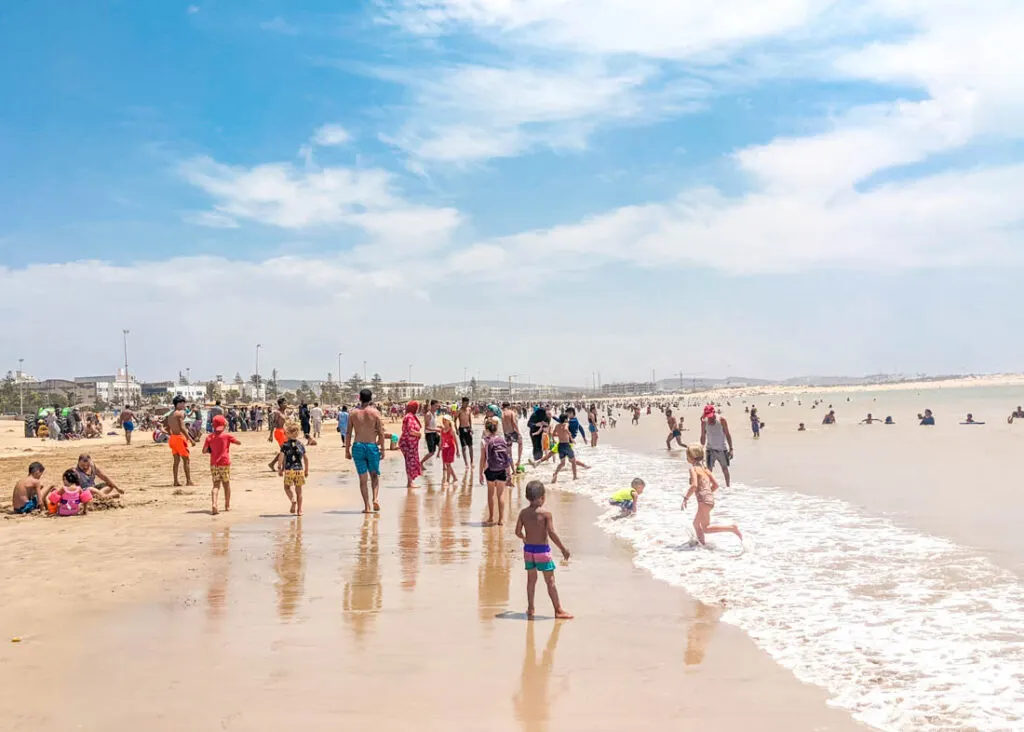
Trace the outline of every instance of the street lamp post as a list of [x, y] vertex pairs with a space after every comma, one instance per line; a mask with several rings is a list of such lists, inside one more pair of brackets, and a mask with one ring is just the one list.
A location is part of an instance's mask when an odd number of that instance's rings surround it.
[[341, 400], [342, 392], [342, 384], [343, 382], [341, 376], [341, 361], [343, 353], [338, 351], [337, 356], [337, 360], [338, 364], [337, 371], [337, 377], [338, 387], [339, 401]]
[[125, 389], [126, 389], [123, 403], [128, 405], [129, 399], [130, 389], [129, 385], [128, 366], [127, 337], [130, 331], [124, 328], [123, 332], [124, 354], [125, 384]]
[[24, 418], [24, 379], [23, 366], [24, 358], [19, 358], [19, 369], [18, 373], [19, 387], [20, 413], [22, 418]]
[[256, 355], [255, 372], [256, 380], [254, 401], [260, 401], [260, 375], [259, 356], [262, 345], [258, 343], [256, 346]]
[[363, 362], [363, 380], [364, 384], [366, 383], [367, 379], [367, 365], [366, 367], [367, 362], [365, 359]]

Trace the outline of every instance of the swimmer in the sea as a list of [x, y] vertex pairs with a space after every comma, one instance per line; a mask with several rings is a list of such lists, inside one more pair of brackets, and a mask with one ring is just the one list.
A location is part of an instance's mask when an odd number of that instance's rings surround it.
[[873, 417], [871, 413], [868, 413], [865, 419], [861, 421], [861, 424], [871, 424], [882, 421], [882, 420]]

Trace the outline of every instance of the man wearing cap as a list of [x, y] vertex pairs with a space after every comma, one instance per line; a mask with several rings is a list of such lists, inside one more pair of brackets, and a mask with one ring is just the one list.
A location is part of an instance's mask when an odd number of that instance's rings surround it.
[[707, 467], [709, 471], [713, 470], [716, 462], [721, 465], [726, 487], [730, 487], [730, 476], [729, 465], [733, 455], [733, 445], [730, 431], [726, 419], [717, 415], [714, 406], [709, 404], [704, 409], [701, 421], [700, 444], [706, 448], [706, 457]]

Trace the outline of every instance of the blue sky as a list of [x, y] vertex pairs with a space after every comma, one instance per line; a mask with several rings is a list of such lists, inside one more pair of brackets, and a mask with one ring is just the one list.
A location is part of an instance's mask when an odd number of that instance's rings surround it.
[[462, 371], [579, 384], [599, 370], [604, 380], [641, 378], [650, 371], [752, 376], [1018, 370], [1024, 351], [1017, 338], [1024, 164], [1024, 68], [1012, 29], [1024, 26], [1024, 6], [1011, 0], [722, 1], [712, 4], [675, 0], [382, 0], [374, 2], [14, 2], [0, 9], [0, 248], [4, 255], [0, 359], [46, 377], [112, 370], [120, 357], [120, 330], [130, 328], [133, 367], [145, 378], [252, 371], [255, 342], [263, 343], [263, 364], [290, 375], [321, 379], [344, 351], [346, 374], [367, 359], [370, 371], [431, 382], [460, 379]]

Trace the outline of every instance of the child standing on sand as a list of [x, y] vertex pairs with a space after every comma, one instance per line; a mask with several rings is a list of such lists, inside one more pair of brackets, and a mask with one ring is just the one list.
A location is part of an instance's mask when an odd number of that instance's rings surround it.
[[616, 492], [610, 498], [610, 503], [621, 508], [623, 515], [636, 513], [638, 505], [638, 498], [643, 493], [645, 486], [645, 482], [638, 477], [633, 479], [629, 488], [623, 489]]
[[225, 502], [224, 510], [229, 512], [231, 499], [230, 478], [230, 467], [231, 463], [229, 451], [232, 444], [241, 444], [239, 440], [232, 435], [226, 432], [227, 420], [223, 415], [215, 415], [212, 420], [213, 432], [207, 436], [203, 446], [202, 452], [210, 455], [210, 462], [212, 482], [211, 497], [211, 515], [218, 515], [219, 491], [223, 485]]
[[525, 568], [528, 574], [527, 585], [527, 597], [528, 601], [527, 618], [533, 620], [535, 608], [534, 602], [538, 571], [543, 572], [549, 596], [553, 605], [556, 619], [572, 619], [572, 615], [565, 611], [561, 605], [554, 579], [555, 566], [548, 542], [549, 538], [561, 551], [565, 560], [570, 559], [570, 552], [562, 543], [555, 529], [552, 514], [543, 508], [545, 497], [545, 488], [541, 482], [535, 480], [528, 483], [525, 490], [526, 497], [531, 504], [520, 512], [515, 529], [516, 536], [524, 542], [524, 554]]
[[690, 466], [689, 471], [690, 487], [683, 501], [681, 509], [685, 511], [690, 495], [696, 495], [698, 507], [693, 523], [699, 543], [705, 545], [705, 535], [711, 533], [733, 533], [742, 541], [742, 535], [737, 525], [714, 525], [710, 524], [711, 511], [715, 504], [714, 493], [719, 487], [713, 475], [704, 465], [705, 456], [704, 449], [701, 445], [693, 444], [687, 448], [686, 456]]
[[283, 487], [286, 494], [291, 503], [289, 512], [301, 516], [302, 512], [302, 490], [309, 473], [309, 462], [304, 447], [298, 439], [300, 434], [300, 425], [292, 420], [285, 427], [286, 440], [281, 446], [276, 463], [279, 475], [284, 477]]
[[453, 485], [457, 482], [457, 478], [453, 466], [457, 450], [457, 434], [454, 428], [454, 423], [449, 415], [443, 414], [440, 418], [442, 426], [440, 432], [440, 448], [443, 466], [443, 476], [442, 485], [450, 480]]

